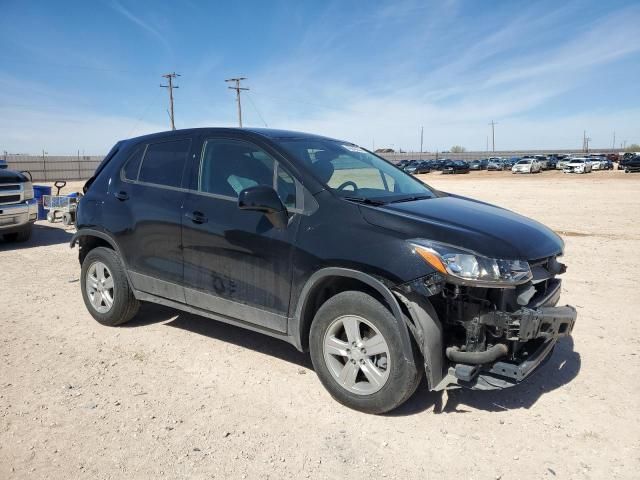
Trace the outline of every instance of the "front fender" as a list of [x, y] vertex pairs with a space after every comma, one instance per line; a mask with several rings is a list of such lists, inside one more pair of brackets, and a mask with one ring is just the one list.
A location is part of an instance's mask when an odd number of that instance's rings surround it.
[[424, 360], [425, 373], [427, 378], [429, 389], [434, 390], [445, 376], [445, 362], [443, 340], [442, 325], [435, 310], [432, 305], [424, 294], [411, 288], [406, 288], [401, 291], [393, 290], [394, 295], [405, 305], [409, 313], [411, 322], [408, 326], [419, 348]]
[[415, 363], [411, 341], [404, 315], [398, 301], [389, 288], [376, 278], [360, 271], [339, 267], [327, 267], [317, 271], [309, 277], [302, 290], [296, 308], [295, 313], [289, 324], [289, 334], [294, 345], [300, 350], [304, 350], [302, 336], [307, 329], [307, 325], [302, 325], [305, 317], [305, 309], [310, 307], [310, 295], [323, 279], [330, 277], [341, 277], [352, 278], [362, 282], [373, 288], [382, 296], [389, 306], [393, 315], [396, 320], [406, 360], [412, 364]]

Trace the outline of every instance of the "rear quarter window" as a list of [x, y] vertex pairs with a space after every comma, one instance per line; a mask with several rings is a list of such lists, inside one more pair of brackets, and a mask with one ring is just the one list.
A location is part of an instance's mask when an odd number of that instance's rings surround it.
[[180, 187], [182, 182], [183, 174], [191, 143], [190, 139], [167, 141], [148, 145], [140, 169], [137, 181], [153, 184], [172, 187]]
[[140, 146], [130, 155], [125, 164], [122, 170], [122, 177], [127, 180], [133, 181], [137, 181], [141, 162], [145, 150], [143, 146]]

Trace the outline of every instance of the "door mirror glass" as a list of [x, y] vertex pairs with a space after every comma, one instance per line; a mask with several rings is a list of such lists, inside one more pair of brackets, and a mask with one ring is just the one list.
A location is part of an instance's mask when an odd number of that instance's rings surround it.
[[272, 187], [261, 185], [257, 185], [245, 189], [240, 192], [238, 198], [238, 207], [242, 210], [249, 210], [263, 212], [275, 227], [281, 229], [287, 228], [288, 220], [288, 213], [278, 194]]

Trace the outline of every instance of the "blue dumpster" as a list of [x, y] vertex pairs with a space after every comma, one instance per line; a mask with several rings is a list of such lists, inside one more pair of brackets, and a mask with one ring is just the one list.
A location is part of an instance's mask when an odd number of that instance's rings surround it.
[[43, 195], [51, 195], [52, 189], [50, 186], [38, 185], [33, 185], [34, 194], [38, 207], [38, 219], [42, 220], [46, 219], [46, 212], [43, 205], [43, 198], [42, 200]]

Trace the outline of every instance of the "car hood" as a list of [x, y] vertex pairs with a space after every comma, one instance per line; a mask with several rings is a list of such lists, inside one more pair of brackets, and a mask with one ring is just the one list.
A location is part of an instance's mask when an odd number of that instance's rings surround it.
[[0, 169], [0, 184], [13, 183], [22, 183], [27, 181], [27, 178], [21, 173], [9, 170]]
[[471, 199], [449, 194], [434, 198], [377, 206], [362, 206], [361, 210], [364, 218], [368, 223], [395, 231], [408, 239], [419, 238], [442, 242], [468, 249], [492, 258], [534, 260], [562, 253], [564, 246], [562, 239], [550, 229], [540, 223], [505, 209]]

